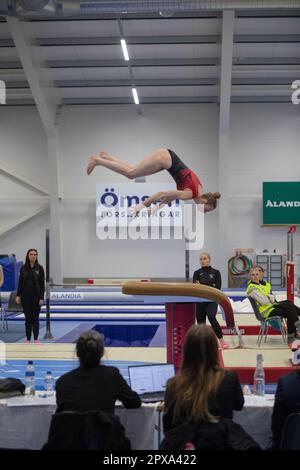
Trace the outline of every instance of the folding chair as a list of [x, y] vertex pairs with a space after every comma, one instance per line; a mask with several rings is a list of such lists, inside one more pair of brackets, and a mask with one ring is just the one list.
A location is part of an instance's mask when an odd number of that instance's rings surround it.
[[23, 308], [21, 304], [17, 304], [16, 301], [17, 292], [15, 291], [14, 291], [10, 294], [7, 308], [2, 308], [1, 313], [1, 327], [2, 331], [7, 331], [8, 329], [8, 322], [7, 320], [9, 316], [14, 316], [19, 313], [23, 312]]
[[257, 341], [258, 346], [260, 346], [264, 335], [265, 337], [265, 343], [268, 335], [269, 327], [271, 326], [276, 329], [280, 331], [284, 343], [287, 343], [287, 331], [284, 318], [278, 316], [274, 316], [266, 318], [263, 318], [259, 310], [256, 300], [249, 296], [248, 297], [251, 305], [256, 318], [260, 323], [260, 328], [258, 336]]
[[0, 294], [0, 331], [5, 331], [5, 311], [2, 304], [1, 293]]

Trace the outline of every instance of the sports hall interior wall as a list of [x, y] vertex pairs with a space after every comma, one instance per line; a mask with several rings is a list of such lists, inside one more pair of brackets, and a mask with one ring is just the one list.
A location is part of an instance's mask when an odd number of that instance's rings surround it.
[[[182, 105], [142, 105], [142, 115], [138, 115], [135, 106], [72, 106], [62, 108], [58, 121], [59, 132], [62, 253], [63, 276], [67, 278], [104, 277], [122, 277], [183, 278], [185, 261], [183, 241], [100, 241], [95, 237], [95, 186], [97, 182], [127, 182], [123, 177], [98, 167], [89, 178], [85, 172], [88, 157], [104, 148], [133, 164], [157, 147], [167, 147], [173, 149], [200, 176], [205, 190], [214, 191], [218, 189], [218, 104]], [[230, 147], [228, 163], [229, 201], [229, 244], [227, 253], [218, 253], [218, 211], [207, 215], [205, 219], [205, 249], [212, 254], [216, 267], [221, 256], [230, 257], [236, 247], [248, 247], [284, 250], [286, 243], [286, 227], [262, 228], [261, 190], [263, 181], [299, 181], [300, 116], [299, 107], [291, 104], [231, 104]], [[0, 107], [0, 118], [1, 164], [48, 190], [49, 185], [46, 138], [36, 107]], [[0, 174], [0, 231], [3, 231], [17, 220], [46, 203], [37, 193]], [[0, 237], [1, 253], [14, 253], [22, 260], [27, 249], [34, 246], [39, 250], [41, 263], [45, 264], [45, 230], [49, 225], [49, 213], [37, 216]], [[172, 181], [166, 171], [147, 178], [147, 182], [166, 182]], [[190, 258], [191, 272], [198, 267], [198, 252], [192, 252]], [[296, 247], [300, 236], [298, 231], [294, 242]]]

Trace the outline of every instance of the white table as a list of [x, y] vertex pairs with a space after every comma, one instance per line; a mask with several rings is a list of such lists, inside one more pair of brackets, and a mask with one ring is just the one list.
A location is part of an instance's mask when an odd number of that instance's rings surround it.
[[[28, 397], [16, 397], [5, 400], [0, 400], [0, 448], [40, 449], [44, 445], [47, 440], [51, 419], [56, 409], [55, 397], [43, 398], [36, 397], [32, 398]], [[158, 414], [153, 404], [144, 404], [141, 408], [129, 410], [125, 409], [121, 406], [116, 406], [116, 413], [119, 417], [126, 430], [126, 434], [131, 442], [132, 449], [139, 449], [152, 450], [158, 447], [158, 436], [155, 432], [156, 422]]]
[[271, 420], [273, 409], [274, 399], [274, 395], [265, 395], [265, 397], [251, 396], [245, 396], [245, 404], [242, 410], [234, 413], [233, 420], [242, 426], [245, 430], [262, 448], [266, 448], [271, 438]]
[[[0, 448], [31, 449], [40, 449], [47, 440], [48, 432], [52, 415], [56, 411], [55, 398], [37, 398], [18, 397], [0, 401]], [[126, 430], [126, 434], [131, 441], [132, 449], [149, 450], [157, 449], [160, 429], [159, 424], [159, 415], [154, 404], [145, 404], [139, 409], [130, 410], [117, 406], [116, 412]], [[266, 398], [246, 396], [244, 410], [234, 413], [234, 421], [238, 423], [264, 448], [268, 443], [271, 433], [271, 419], [273, 402], [267, 395]]]

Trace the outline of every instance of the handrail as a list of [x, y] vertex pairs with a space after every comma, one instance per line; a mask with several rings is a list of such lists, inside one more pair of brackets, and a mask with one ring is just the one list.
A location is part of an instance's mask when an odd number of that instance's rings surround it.
[[122, 293], [130, 295], [147, 295], [160, 296], [158, 295], [193, 297], [197, 297], [207, 299], [218, 303], [224, 311], [226, 324], [228, 328], [235, 328], [234, 313], [228, 297], [221, 291], [215, 288], [206, 285], [187, 283], [171, 283], [149, 282], [130, 282], [124, 282], [122, 289]]

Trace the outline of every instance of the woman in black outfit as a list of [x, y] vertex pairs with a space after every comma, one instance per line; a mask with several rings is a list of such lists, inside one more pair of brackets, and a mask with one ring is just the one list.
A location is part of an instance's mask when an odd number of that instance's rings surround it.
[[45, 283], [45, 276], [43, 267], [38, 263], [38, 253], [36, 249], [28, 249], [26, 256], [25, 263], [21, 268], [17, 293], [16, 299], [16, 303], [22, 304], [25, 317], [26, 343], [30, 343], [32, 332], [34, 337], [34, 343], [40, 343], [38, 338], [39, 334], [39, 316], [41, 307], [44, 301]]
[[76, 348], [76, 352], [80, 362], [80, 366], [60, 377], [56, 383], [56, 391], [57, 413], [68, 411], [85, 412], [94, 410], [98, 410], [113, 414], [116, 400], [120, 400], [123, 404], [125, 408], [137, 408], [141, 406], [141, 401], [137, 393], [131, 389], [116, 367], [102, 365], [100, 362], [104, 352], [104, 341], [103, 336], [94, 331], [89, 331], [81, 335], [77, 342]]
[[163, 420], [164, 432], [181, 424], [191, 421], [204, 423], [213, 422], [218, 418], [233, 418], [233, 410], [242, 410], [244, 403], [244, 399], [238, 376], [235, 372], [223, 369], [219, 364], [218, 347], [217, 339], [211, 327], [204, 324], [197, 324], [190, 328], [186, 337], [184, 345], [182, 365], [176, 376], [168, 380], [165, 395], [165, 412]]
[[[211, 258], [209, 253], [203, 252], [199, 256], [201, 268], [195, 271], [193, 275], [193, 283], [196, 283], [209, 286], [221, 290], [221, 274], [219, 270], [212, 268], [211, 263]], [[219, 341], [220, 349], [227, 349], [231, 346], [223, 339], [223, 335], [221, 327], [216, 318], [218, 308], [218, 304], [215, 302], [198, 302], [196, 305], [196, 315], [197, 323], [206, 323], [206, 316], [207, 316], [216, 335]]]

